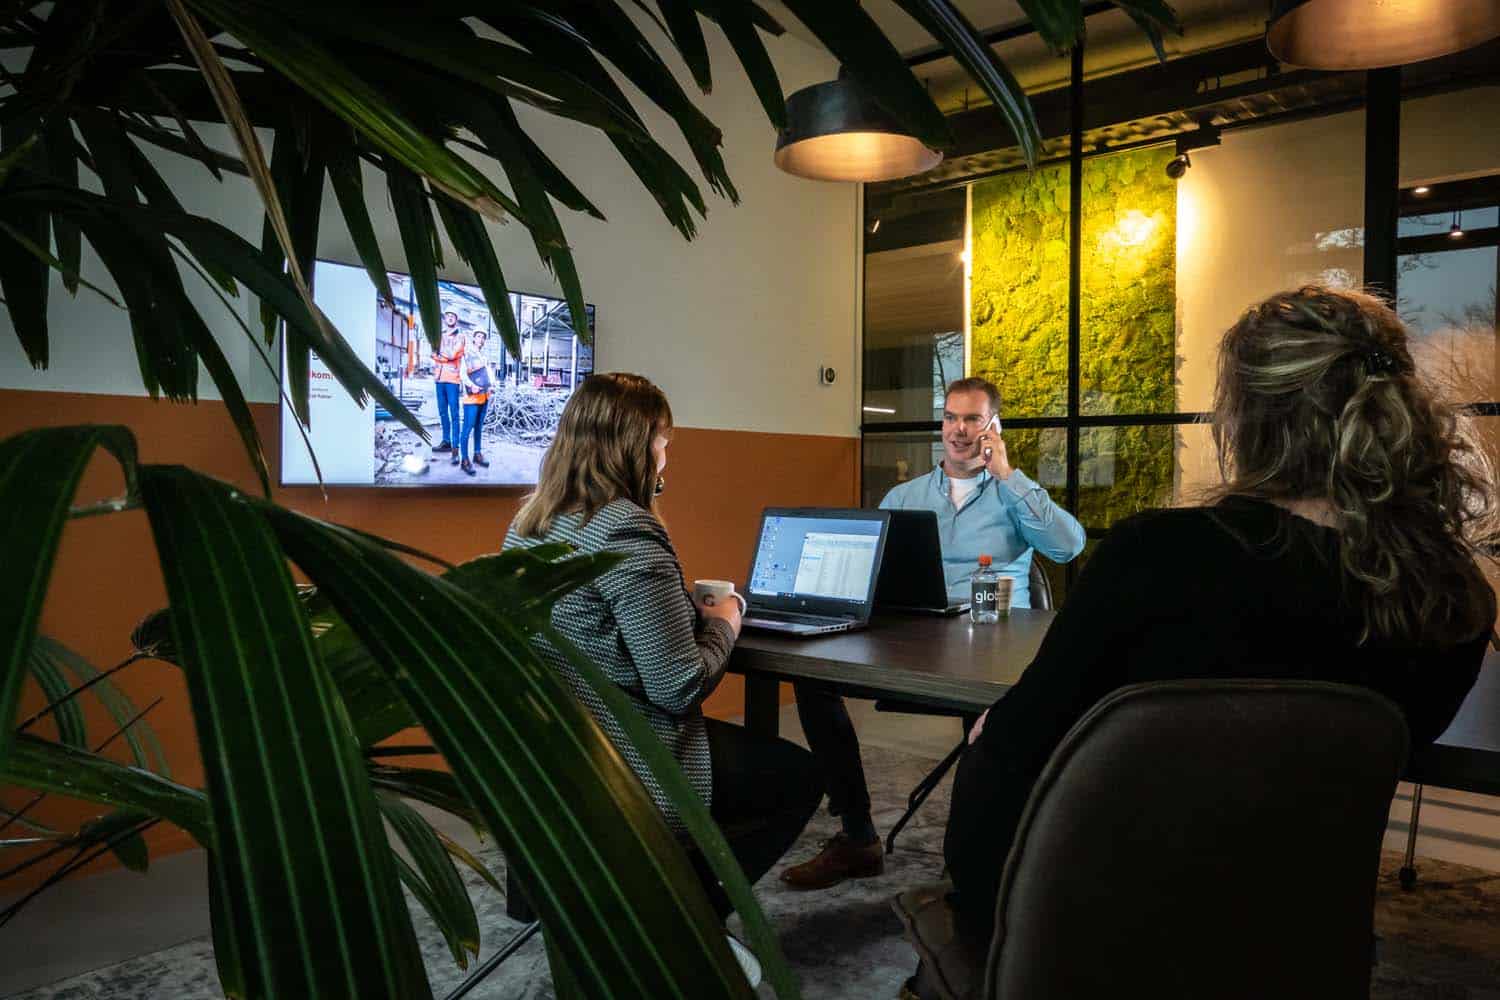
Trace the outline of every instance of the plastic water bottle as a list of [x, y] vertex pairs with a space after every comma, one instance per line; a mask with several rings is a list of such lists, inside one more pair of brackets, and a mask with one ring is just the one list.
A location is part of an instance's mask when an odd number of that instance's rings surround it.
[[986, 553], [978, 557], [978, 569], [971, 575], [971, 597], [970, 618], [973, 623], [997, 623], [1000, 617], [1000, 613], [998, 605], [1000, 574], [992, 568], [992, 557]]

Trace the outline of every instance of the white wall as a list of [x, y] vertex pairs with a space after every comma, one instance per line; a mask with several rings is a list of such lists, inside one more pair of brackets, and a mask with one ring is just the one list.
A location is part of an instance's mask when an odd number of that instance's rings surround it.
[[[857, 426], [857, 243], [859, 234], [856, 185], [807, 182], [781, 173], [771, 161], [775, 135], [730, 49], [710, 27], [715, 87], [698, 105], [725, 132], [724, 158], [743, 201], [737, 207], [705, 190], [710, 213], [692, 244], [680, 238], [602, 134], [523, 107], [517, 111], [528, 131], [608, 217], [607, 224], [561, 210], [588, 300], [597, 306], [598, 369], [638, 371], [663, 385], [683, 426], [853, 436]], [[0, 330], [0, 388], [142, 395], [143, 391], [125, 315], [86, 290], [71, 300], [55, 280], [51, 300], [52, 365], [36, 373], [26, 362], [6, 317]], [[183, 202], [260, 243], [260, 212], [249, 183], [233, 177], [220, 186], [198, 165], [166, 154], [155, 158]], [[277, 384], [261, 367], [240, 329], [195, 278], [188, 281], [253, 400], [274, 402]], [[558, 287], [536, 256], [524, 229], [514, 224], [489, 227], [512, 290], [558, 294]], [[787, 93], [836, 74], [835, 60], [799, 39], [767, 39]], [[380, 178], [366, 173], [367, 196], [389, 268], [406, 267]], [[330, 190], [325, 197], [319, 255], [350, 262], [358, 260]], [[664, 114], [647, 114], [652, 133], [697, 177], [686, 145]], [[106, 274], [86, 248], [84, 274], [110, 289]], [[841, 374], [833, 387], [821, 387], [816, 376], [819, 364], [833, 365]], [[445, 276], [472, 281], [472, 273], [450, 252]], [[226, 131], [208, 128], [204, 136], [224, 149], [231, 148]], [[245, 318], [259, 314], [253, 301], [236, 304]], [[214, 396], [205, 376], [203, 396]]]
[[[1192, 167], [1178, 184], [1177, 283], [1178, 411], [1205, 411], [1211, 406], [1217, 349], [1223, 333], [1246, 307], [1275, 292], [1313, 280], [1361, 281], [1363, 264], [1364, 114], [1363, 110], [1280, 125], [1226, 132], [1221, 146], [1192, 152]], [[1500, 170], [1500, 87], [1482, 87], [1403, 102], [1399, 175], [1403, 186], [1455, 179]], [[1206, 431], [1179, 432], [1179, 487], [1184, 490], [1217, 481], [1217, 468]]]

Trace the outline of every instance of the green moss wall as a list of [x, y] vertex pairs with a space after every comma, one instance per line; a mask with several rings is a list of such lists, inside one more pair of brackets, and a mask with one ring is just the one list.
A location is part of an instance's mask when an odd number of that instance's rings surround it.
[[[1172, 151], [1160, 148], [1098, 157], [1085, 161], [1081, 257], [1081, 407], [1084, 415], [1171, 412], [1176, 410], [1174, 378], [1176, 191], [1163, 169]], [[986, 377], [1001, 387], [1006, 417], [1066, 415], [1069, 179], [1066, 165], [981, 182], [972, 189], [971, 374]], [[1081, 436], [1079, 515], [1089, 527], [1105, 527], [1123, 515], [1170, 500], [1173, 474], [1173, 436], [1168, 428], [1087, 429]], [[1012, 431], [1005, 436], [1019, 466], [1032, 473], [1061, 470], [1060, 434]]]

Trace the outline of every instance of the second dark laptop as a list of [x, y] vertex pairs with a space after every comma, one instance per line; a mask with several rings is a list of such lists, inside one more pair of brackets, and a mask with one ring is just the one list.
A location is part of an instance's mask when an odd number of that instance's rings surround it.
[[970, 603], [949, 601], [941, 553], [939, 529], [936, 513], [928, 510], [890, 510], [891, 519], [885, 553], [878, 578], [875, 597], [876, 611], [952, 615], [956, 615], [968, 610]]

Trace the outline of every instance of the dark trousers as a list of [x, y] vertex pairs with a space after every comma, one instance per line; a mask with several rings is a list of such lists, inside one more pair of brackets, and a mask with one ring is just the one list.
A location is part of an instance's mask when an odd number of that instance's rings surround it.
[[843, 819], [846, 832], [869, 829], [871, 803], [861, 759], [858, 738], [842, 697], [834, 691], [812, 682], [795, 682], [794, 689], [799, 717], [806, 739], [819, 768], [828, 795], [830, 813]]
[[437, 382], [436, 387], [436, 398], [442, 429], [442, 441], [457, 446], [461, 426], [460, 419], [460, 388], [457, 382]]
[[[787, 740], [754, 735], [742, 726], [707, 718], [705, 726], [709, 744], [713, 782], [711, 813], [750, 884], [754, 884], [786, 853], [816, 811], [824, 790], [810, 753]], [[688, 853], [721, 919], [734, 908], [700, 852], [691, 847]]]

